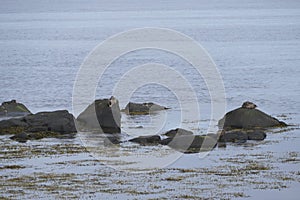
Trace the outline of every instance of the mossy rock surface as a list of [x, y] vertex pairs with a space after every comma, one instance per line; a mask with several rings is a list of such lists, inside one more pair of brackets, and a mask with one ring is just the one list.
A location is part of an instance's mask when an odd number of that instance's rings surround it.
[[10, 100], [12, 101], [4, 102], [2, 103], [0, 107], [0, 116], [6, 116], [11, 117], [20, 116], [24, 116], [32, 113], [30, 111], [24, 104], [16, 102], [16, 100]]
[[18, 126], [20, 127], [13, 126], [12, 127], [8, 127], [0, 128], [0, 135], [14, 134], [23, 133], [21, 132], [25, 131], [26, 128], [24, 127]]
[[56, 137], [62, 135], [69, 134], [77, 132], [75, 125], [74, 118], [72, 114], [65, 110], [59, 110], [61, 111], [46, 112], [42, 112], [35, 114], [28, 115], [24, 117], [18, 118], [13, 118], [6, 120], [0, 121], [0, 134], [19, 134], [25, 132], [30, 133], [32, 139], [39, 139], [45, 137]]
[[42, 131], [44, 132], [39, 132], [31, 133], [23, 132], [13, 135], [15, 136], [10, 137], [10, 139], [23, 143], [27, 142], [29, 140], [39, 140], [45, 138], [74, 138], [75, 134], [67, 134], [61, 135], [60, 133], [48, 131]]

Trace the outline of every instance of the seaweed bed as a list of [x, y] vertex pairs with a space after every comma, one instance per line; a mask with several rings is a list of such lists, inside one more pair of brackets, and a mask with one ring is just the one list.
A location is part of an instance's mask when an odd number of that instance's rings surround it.
[[[60, 198], [106, 198], [129, 199], [223, 199], [249, 198], [257, 195], [261, 196], [261, 191], [282, 191], [300, 182], [299, 162], [300, 164], [299, 152], [294, 142], [299, 139], [298, 128], [285, 130], [279, 129], [269, 133], [267, 140], [257, 142], [248, 142], [244, 144], [231, 144], [224, 148], [217, 148], [201, 158], [198, 154], [190, 155], [183, 155], [174, 163], [167, 167], [154, 169], [127, 168], [123, 170], [114, 169], [113, 166], [131, 165], [135, 162], [119, 162], [109, 165], [110, 159], [100, 158], [90, 153], [91, 148], [83, 145], [80, 134], [74, 139], [44, 139], [37, 141], [30, 141], [26, 143], [18, 143], [10, 140], [8, 136], [1, 136], [0, 166], [1, 190], [0, 199], [37, 198], [46, 197], [51, 199]], [[141, 154], [150, 155], [154, 152], [165, 151], [159, 147], [147, 146], [143, 147], [134, 144], [117, 147], [124, 152], [141, 151]], [[118, 158], [116, 151], [113, 158]], [[143, 151], [139, 150], [144, 147]]]

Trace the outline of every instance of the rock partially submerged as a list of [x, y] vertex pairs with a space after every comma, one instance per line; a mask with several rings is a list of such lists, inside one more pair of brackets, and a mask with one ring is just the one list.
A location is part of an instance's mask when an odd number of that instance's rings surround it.
[[216, 146], [217, 142], [217, 138], [208, 136], [193, 135], [193, 132], [183, 129], [179, 128], [168, 131], [164, 135], [164, 136], [168, 136], [168, 138], [163, 139], [158, 135], [140, 136], [129, 140], [131, 142], [137, 143], [143, 145], [159, 145], [159, 144], [168, 146], [175, 150], [179, 151], [183, 153], [197, 153], [211, 150]]
[[168, 131], [164, 134], [165, 136], [170, 137], [172, 138], [176, 136], [176, 137], [181, 136], [189, 135], [193, 135], [193, 133], [194, 132], [190, 131], [180, 128], [175, 128], [177, 129], [173, 129], [169, 131]]
[[224, 133], [220, 136], [219, 141], [224, 142], [240, 143], [244, 143], [248, 140], [248, 136], [246, 132], [244, 131], [229, 131], [225, 132], [222, 132]]
[[263, 130], [249, 130], [248, 132], [247, 130], [248, 140], [263, 140], [265, 139], [267, 135], [266, 134]]
[[102, 133], [120, 133], [121, 131], [121, 115], [118, 100], [114, 97], [109, 98], [111, 99], [100, 99], [96, 100], [85, 109], [77, 118], [77, 127], [82, 131], [98, 130]]
[[245, 102], [242, 107], [229, 112], [219, 121], [219, 127], [222, 129], [237, 129], [235, 128], [244, 129], [262, 128], [273, 127], [277, 127], [288, 126], [285, 123], [257, 109], [255, 109], [256, 105], [250, 102]]
[[153, 145], [160, 144], [161, 140], [160, 136], [158, 135], [152, 135], [150, 136], [140, 136], [136, 138], [131, 139], [128, 141], [136, 143], [143, 145]]
[[148, 114], [152, 112], [164, 110], [169, 109], [169, 108], [162, 106], [159, 105], [151, 102], [147, 103], [135, 103], [129, 102], [126, 106], [124, 110], [123, 110], [126, 114], [135, 115], [143, 115]]
[[236, 129], [234, 130], [222, 131], [222, 133], [219, 139], [219, 141], [224, 142], [243, 143], [247, 141], [248, 140], [264, 140], [266, 137], [266, 133], [262, 130], [259, 129], [255, 130], [240, 129]]
[[30, 133], [24, 132], [13, 135], [15, 136], [10, 137], [10, 139], [15, 140], [19, 142], [24, 143], [28, 141], [29, 140], [37, 140], [45, 138], [52, 138], [67, 139], [71, 139], [75, 138], [76, 133], [62, 134], [55, 132], [47, 131], [43, 131], [41, 132], [36, 132]]
[[248, 140], [263, 140], [267, 137], [265, 131], [267, 128], [278, 127], [283, 127], [287, 126], [287, 124], [255, 108], [257, 107], [253, 102], [245, 101], [241, 107], [227, 113], [219, 122], [219, 126], [222, 131], [219, 141], [223, 142], [227, 142], [242, 143]]
[[46, 137], [57, 137], [77, 132], [74, 121], [74, 116], [66, 110], [58, 110], [60, 111], [46, 112], [42, 112], [35, 114], [31, 114], [24, 117], [18, 118], [13, 118], [6, 120], [0, 121], [0, 134], [16, 134], [16, 137], [22, 138], [39, 139]]
[[167, 145], [173, 149], [174, 149], [183, 153], [197, 153], [202, 152], [209, 151], [216, 147], [217, 143], [216, 139], [209, 136], [191, 135], [184, 135], [182, 136], [177, 136], [173, 138], [169, 138], [165, 139], [160, 142], [163, 145]]
[[19, 103], [15, 100], [10, 100], [12, 101], [4, 102], [2, 103], [0, 107], [0, 116], [11, 117], [24, 116], [30, 114], [32, 114], [31, 113], [27, 107], [21, 103]]

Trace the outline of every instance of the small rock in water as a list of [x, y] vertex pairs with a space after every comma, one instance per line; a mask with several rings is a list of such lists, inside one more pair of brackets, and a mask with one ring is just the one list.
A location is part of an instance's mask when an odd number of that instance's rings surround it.
[[213, 138], [208, 136], [192, 135], [185, 135], [176, 137], [172, 138], [167, 138], [159, 142], [163, 145], [167, 145], [173, 149], [174, 149], [183, 153], [189, 153], [187, 154], [193, 153], [197, 153], [202, 152], [209, 151], [216, 147], [217, 143], [217, 140]]
[[242, 104], [242, 108], [253, 109], [255, 109], [257, 106], [253, 103], [249, 101], [247, 101]]
[[245, 131], [241, 130], [236, 130], [232, 131], [227, 131], [225, 132], [221, 135], [219, 140], [221, 141], [228, 142], [239, 143], [243, 143], [247, 141], [248, 139], [248, 135]]
[[129, 102], [126, 106], [124, 110], [126, 114], [135, 115], [143, 115], [148, 114], [152, 112], [164, 110], [169, 109], [169, 108], [162, 106], [159, 105], [151, 102], [147, 103], [135, 103]]
[[180, 128], [175, 128], [177, 129], [173, 129], [165, 133], [164, 135], [168, 137], [172, 137], [172, 138], [176, 136], [176, 137], [180, 136], [189, 135], [193, 135], [193, 133], [194, 132], [190, 131]]
[[260, 130], [251, 130], [253, 131], [248, 131], [247, 136], [248, 134], [248, 140], [264, 140], [266, 137], [266, 133], [264, 131]]
[[144, 145], [148, 145], [159, 144], [161, 141], [161, 139], [159, 135], [153, 135], [149, 136], [142, 136], [128, 140], [131, 142], [138, 143]]
[[21, 143], [26, 143], [30, 138], [28, 134], [24, 132], [20, 133], [19, 133], [9, 138], [16, 141], [17, 141]]

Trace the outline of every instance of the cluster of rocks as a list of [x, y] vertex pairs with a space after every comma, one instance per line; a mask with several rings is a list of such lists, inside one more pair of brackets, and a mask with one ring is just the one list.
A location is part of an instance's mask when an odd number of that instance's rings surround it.
[[268, 128], [277, 127], [285, 127], [287, 124], [257, 109], [255, 104], [247, 101], [243, 103], [241, 107], [227, 113], [225, 115], [218, 123], [220, 130], [217, 134], [198, 135], [194, 135], [193, 132], [179, 128], [168, 131], [161, 136], [157, 135], [146, 136], [142, 136], [128, 140], [143, 145], [158, 145], [156, 144], [167, 145], [174, 149], [184, 153], [197, 153], [203, 151], [209, 151], [217, 146], [222, 147], [226, 146], [226, 142], [243, 143], [249, 140], [264, 140], [266, 137], [266, 132]]
[[[108, 99], [100, 99], [96, 100], [91, 104], [75, 119], [74, 116], [65, 110], [49, 112], [40, 112], [33, 115], [23, 104], [19, 103], [14, 100], [2, 103], [0, 110], [0, 116], [11, 117], [15, 117], [9, 119], [0, 121], [0, 134], [15, 134], [10, 138], [21, 142], [25, 142], [28, 140], [39, 139], [47, 137], [73, 137], [77, 131], [84, 131], [102, 133], [121, 133], [121, 112], [118, 100], [113, 96]], [[145, 103], [139, 104], [129, 102], [125, 109], [126, 113], [131, 114], [144, 114], [168, 108], [152, 103]]]
[[[28, 140], [39, 139], [47, 137], [69, 138], [74, 136], [77, 131], [82, 131], [113, 134], [117, 133], [121, 133], [121, 112], [118, 100], [114, 97], [107, 99], [102, 99], [96, 100], [91, 104], [76, 118], [66, 110], [62, 110], [50, 112], [40, 112], [33, 115], [23, 104], [18, 103], [14, 100], [2, 103], [0, 110], [0, 114], [6, 116], [17, 116], [20, 118], [12, 118], [0, 121], [0, 134], [15, 134], [10, 138], [24, 143]], [[220, 130], [217, 134], [195, 135], [193, 132], [179, 128], [171, 130], [161, 135], [140, 136], [126, 141], [120, 141], [120, 137], [109, 137], [107, 143], [112, 144], [118, 144], [124, 142], [133, 142], [142, 145], [167, 145], [174, 149], [184, 153], [195, 153], [203, 151], [208, 151], [216, 147], [217, 144], [225, 144], [228, 142], [242, 143], [248, 140], [264, 140], [266, 136], [265, 130], [270, 127], [287, 126], [284, 122], [278, 120], [257, 109], [255, 104], [246, 101], [241, 107], [227, 113], [218, 123]], [[135, 103], [129, 102], [123, 111], [128, 114], [135, 115], [139, 114], [142, 115], [154, 112], [169, 109], [154, 103]]]
[[248, 140], [264, 140], [266, 137], [265, 129], [266, 131], [268, 128], [277, 127], [283, 127], [287, 126], [287, 124], [257, 109], [255, 104], [247, 101], [248, 102], [244, 102], [242, 106], [225, 114], [225, 115], [218, 123], [219, 127], [221, 130], [220, 138], [219, 140], [223, 142], [231, 142], [242, 143]]
[[[166, 145], [174, 149], [183, 153], [196, 153], [204, 151], [208, 151], [211, 150], [216, 147], [217, 143], [217, 135], [215, 134], [205, 135], [207, 136], [199, 135], [194, 135], [193, 132], [184, 129], [178, 128], [176, 129], [172, 129], [161, 135], [153, 135], [141, 136], [127, 140], [130, 142], [136, 143], [144, 146], [145, 145]], [[121, 141], [116, 140], [116, 136], [113, 140], [110, 139], [113, 144], [118, 144], [123, 142]]]

